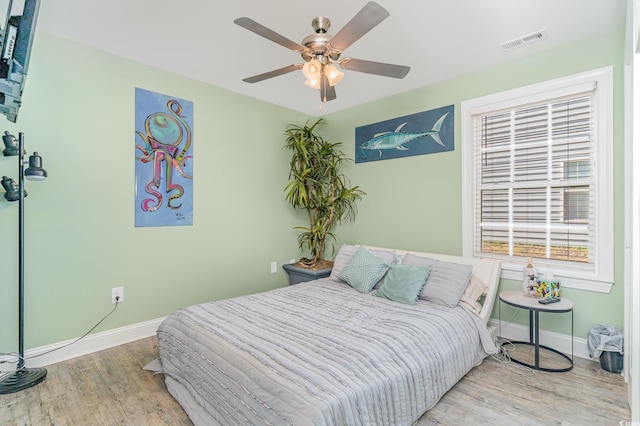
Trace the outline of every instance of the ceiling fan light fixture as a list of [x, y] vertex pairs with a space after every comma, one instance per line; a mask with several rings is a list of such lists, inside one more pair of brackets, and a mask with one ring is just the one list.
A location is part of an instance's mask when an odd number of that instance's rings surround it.
[[309, 80], [319, 80], [322, 68], [322, 65], [318, 59], [312, 59], [304, 64], [302, 70], [305, 77]]
[[291, 40], [247, 17], [237, 18], [234, 23], [254, 33], [286, 48], [301, 56], [304, 62], [291, 65], [243, 79], [246, 83], [254, 83], [302, 69], [308, 87], [319, 89], [322, 102], [336, 100], [336, 92], [334, 86], [340, 82], [344, 75], [336, 66], [337, 63], [341, 70], [354, 71], [395, 78], [404, 78], [409, 71], [411, 67], [398, 65], [350, 58], [339, 61], [341, 54], [348, 48], [389, 16], [389, 12], [374, 1], [368, 1], [362, 9], [354, 16], [333, 36], [327, 32], [330, 26], [330, 20], [323, 17], [317, 17], [312, 22], [312, 26], [315, 32], [303, 39], [301, 44]]
[[320, 89], [320, 78], [316, 78], [314, 79], [308, 79], [305, 81], [305, 85], [313, 89]]
[[342, 79], [344, 77], [344, 73], [339, 70], [338, 69], [334, 64], [329, 64], [331, 65], [326, 66], [324, 70], [326, 76], [328, 80], [330, 85], [333, 86], [337, 85]]

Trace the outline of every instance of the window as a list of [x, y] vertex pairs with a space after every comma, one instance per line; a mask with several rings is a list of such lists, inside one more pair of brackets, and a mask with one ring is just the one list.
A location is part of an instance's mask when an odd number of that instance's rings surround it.
[[611, 67], [463, 102], [462, 116], [464, 251], [467, 256], [498, 258], [503, 261], [503, 278], [521, 279], [523, 267], [530, 257], [539, 271], [551, 270], [564, 286], [608, 292], [613, 280], [612, 73]]
[[[580, 223], [588, 226], [590, 216], [589, 211], [589, 200], [590, 186], [573, 185], [563, 190], [563, 219], [564, 223]], [[564, 165], [564, 177], [565, 181], [579, 181], [582, 179], [588, 179], [590, 175], [590, 160], [586, 159], [587, 160], [567, 161]]]

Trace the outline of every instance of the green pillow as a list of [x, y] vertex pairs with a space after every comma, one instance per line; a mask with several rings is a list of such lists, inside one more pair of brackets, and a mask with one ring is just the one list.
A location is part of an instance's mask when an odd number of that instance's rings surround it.
[[419, 266], [413, 265], [399, 264], [392, 267], [387, 274], [381, 287], [375, 291], [374, 295], [396, 301], [402, 303], [415, 305], [431, 271], [431, 266]]
[[364, 246], [360, 246], [352, 258], [349, 264], [345, 266], [338, 276], [341, 280], [345, 281], [355, 289], [363, 293], [368, 293], [374, 286], [384, 275], [390, 267], [390, 265], [377, 256], [372, 253]]

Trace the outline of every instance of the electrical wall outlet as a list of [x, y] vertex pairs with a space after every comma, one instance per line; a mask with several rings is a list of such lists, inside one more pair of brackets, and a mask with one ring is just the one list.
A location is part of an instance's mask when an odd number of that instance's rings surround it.
[[117, 303], [121, 303], [124, 301], [123, 288], [124, 287], [115, 287], [117, 288], [112, 288], [111, 297], [111, 303], [114, 304], [116, 303], [116, 297], [118, 297]]
[[296, 263], [296, 259], [293, 259], [293, 258], [289, 260], [289, 263], [292, 264]]
[[277, 271], [278, 265], [277, 267], [277, 262], [275, 261], [273, 262], [271, 262], [271, 273], [276, 273]]

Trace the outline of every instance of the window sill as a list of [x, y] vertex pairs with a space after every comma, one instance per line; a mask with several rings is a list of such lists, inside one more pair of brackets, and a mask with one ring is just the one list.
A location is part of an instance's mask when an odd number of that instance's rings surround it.
[[[613, 285], [613, 280], [609, 280], [587, 274], [573, 273], [569, 271], [563, 271], [553, 270], [554, 279], [560, 281], [561, 288], [568, 288], [601, 293], [610, 293]], [[522, 281], [523, 275], [523, 269], [522, 265], [512, 264], [504, 262], [502, 266], [501, 278], [513, 280]]]

